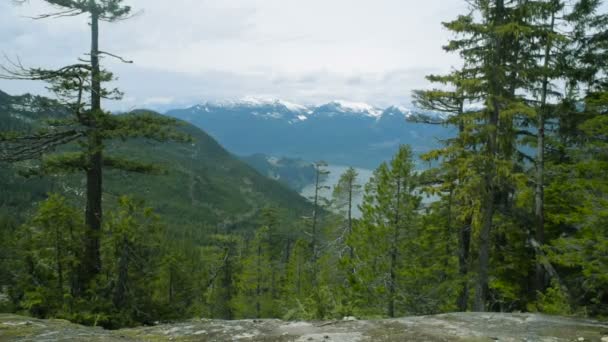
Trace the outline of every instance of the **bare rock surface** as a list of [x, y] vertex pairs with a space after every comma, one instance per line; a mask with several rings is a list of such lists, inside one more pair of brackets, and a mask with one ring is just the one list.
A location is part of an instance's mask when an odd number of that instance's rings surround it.
[[110, 331], [92, 327], [85, 327], [62, 320], [43, 320], [7, 314], [0, 314], [0, 341], [281, 341], [300, 341], [304, 342], [325, 341], [341, 342], [378, 341], [537, 341], [557, 342], [564, 341], [582, 342], [587, 341], [608, 342], [608, 322], [532, 314], [474, 313], [451, 313], [439, 315], [378, 320], [371, 321], [348, 319], [336, 321], [303, 322], [301, 321], [289, 322], [278, 320], [248, 320], [228, 321], [201, 319], [178, 323], [125, 329]]

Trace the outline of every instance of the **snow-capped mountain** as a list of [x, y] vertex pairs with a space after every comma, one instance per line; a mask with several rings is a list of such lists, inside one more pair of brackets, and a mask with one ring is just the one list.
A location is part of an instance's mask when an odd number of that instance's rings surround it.
[[208, 102], [188, 108], [168, 111], [168, 115], [190, 122], [207, 131], [232, 152], [241, 155], [249, 155], [257, 153], [302, 158], [306, 160], [326, 160], [332, 163], [368, 167], [375, 167], [381, 162], [389, 159], [400, 144], [410, 144], [415, 151], [423, 152], [439, 145], [439, 139], [449, 136], [449, 129], [439, 124], [448, 117], [433, 113], [429, 113], [400, 106], [393, 106], [383, 109], [369, 104], [339, 100], [315, 106], [297, 104], [284, 100], [248, 97], [241, 100]]
[[412, 121], [417, 118], [425, 118], [438, 121], [444, 120], [448, 117], [439, 113], [423, 112], [401, 106], [393, 106], [383, 109], [361, 102], [353, 102], [341, 100], [337, 100], [317, 106], [306, 106], [283, 100], [267, 98], [247, 97], [239, 100], [208, 102], [191, 107], [185, 110], [195, 114], [203, 112], [210, 113], [220, 113], [224, 114], [228, 112], [239, 115], [249, 115], [264, 119], [282, 119], [294, 123], [307, 120], [311, 117], [358, 116], [379, 119], [387, 115], [391, 116], [395, 115], [403, 117]]
[[312, 115], [327, 115], [331, 116], [338, 115], [360, 115], [372, 118], [377, 118], [381, 116], [383, 111], [382, 110], [365, 103], [350, 102], [341, 100], [338, 100], [316, 107], [312, 113]]
[[295, 113], [308, 112], [308, 107], [278, 99], [254, 97], [246, 97], [242, 99], [234, 101], [229, 101], [207, 102], [206, 106], [229, 108], [233, 109], [243, 107], [266, 109], [271, 108], [280, 111], [285, 111]]

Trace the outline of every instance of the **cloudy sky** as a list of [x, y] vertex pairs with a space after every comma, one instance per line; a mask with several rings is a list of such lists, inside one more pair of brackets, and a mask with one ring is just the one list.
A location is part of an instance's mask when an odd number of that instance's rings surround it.
[[[248, 96], [279, 98], [303, 104], [316, 104], [335, 99], [366, 102], [379, 106], [408, 103], [411, 90], [427, 86], [423, 75], [447, 71], [458, 63], [458, 58], [443, 52], [441, 48], [450, 35], [440, 24], [467, 11], [465, 0], [135, 0], [124, 0], [142, 13], [127, 21], [102, 25], [101, 33], [101, 49], [135, 61], [127, 66], [107, 58], [102, 62], [119, 77], [118, 86], [127, 94], [120, 103], [106, 104], [114, 109], [125, 109], [144, 106], [156, 108], [178, 107], [211, 100], [237, 99]], [[0, 0], [0, 53], [12, 58], [19, 57], [26, 66], [58, 67], [73, 62], [89, 49], [87, 17], [51, 19], [35, 21], [28, 17], [54, 10], [39, 0], [30, 0], [28, 4], [17, 6], [6, 0]], [[41, 93], [44, 86], [28, 82], [0, 80], [0, 89], [12, 95], [28, 91]]]

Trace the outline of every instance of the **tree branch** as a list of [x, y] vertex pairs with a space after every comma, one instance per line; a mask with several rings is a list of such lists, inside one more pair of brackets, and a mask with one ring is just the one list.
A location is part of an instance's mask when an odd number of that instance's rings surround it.
[[131, 60], [127, 60], [122, 57], [119, 56], [108, 52], [103, 51], [99, 51], [98, 55], [107, 55], [111, 57], [113, 57], [123, 62], [124, 63], [131, 64], [134, 62]]
[[53, 150], [58, 146], [71, 142], [85, 135], [84, 131], [72, 130], [67, 131], [40, 134], [29, 136], [8, 136], [8, 134], [0, 135], [0, 161], [5, 162], [17, 162], [26, 160], [37, 159], [44, 153]]

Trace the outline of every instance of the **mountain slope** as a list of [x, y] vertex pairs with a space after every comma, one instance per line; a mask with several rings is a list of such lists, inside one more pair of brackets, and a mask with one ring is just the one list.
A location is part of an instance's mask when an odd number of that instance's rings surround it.
[[310, 161], [325, 160], [333, 164], [349, 165], [372, 169], [382, 162], [391, 158], [400, 144], [410, 144], [415, 152], [421, 153], [440, 146], [440, 140], [452, 136], [451, 130], [439, 124], [417, 123], [416, 121], [430, 121], [439, 123], [445, 118], [437, 114], [411, 111], [401, 107], [390, 107], [383, 110], [364, 103], [355, 103], [344, 101], [335, 101], [315, 107], [307, 107], [279, 100], [256, 100], [248, 99], [243, 101], [212, 103], [208, 103], [187, 108], [169, 111], [167, 115], [187, 121], [205, 130], [231, 151], [240, 155], [250, 155], [258, 153], [286, 156], [304, 159]]
[[139, 193], [154, 200], [153, 204], [160, 214], [171, 217], [176, 222], [192, 222], [227, 225], [245, 221], [264, 205], [275, 206], [291, 211], [294, 215], [306, 211], [309, 205], [299, 194], [280, 183], [260, 174], [254, 169], [225, 150], [213, 139], [201, 130], [191, 125], [184, 125], [183, 130], [194, 138], [194, 142], [190, 144], [170, 143], [162, 144], [139, 141], [133, 141], [125, 145], [116, 142], [108, 145], [110, 153], [158, 163], [167, 171], [167, 175], [145, 176], [125, 173], [110, 172], [109, 189], [120, 189], [120, 192]]
[[[289, 215], [296, 216], [309, 210], [309, 203], [295, 192], [280, 183], [263, 176], [227, 151], [203, 131], [191, 125], [185, 123], [180, 129], [193, 136], [193, 143], [157, 143], [141, 140], [134, 140], [126, 142], [112, 141], [106, 144], [108, 154], [126, 156], [138, 160], [158, 163], [166, 173], [161, 175], [142, 175], [116, 171], [106, 171], [104, 200], [105, 206], [112, 206], [117, 196], [129, 194], [146, 200], [147, 205], [154, 207], [168, 222], [178, 225], [187, 225], [217, 230], [218, 225], [226, 229], [236, 228], [253, 217], [261, 207], [270, 206], [281, 208]], [[17, 170], [23, 163], [17, 166], [5, 164], [1, 166], [0, 188], [5, 189], [0, 196], [0, 206], [10, 211], [27, 208], [37, 201], [43, 199], [48, 191], [58, 191], [83, 200], [84, 174], [75, 174], [39, 179], [23, 179], [17, 175]], [[44, 98], [28, 96], [10, 96], [3, 94], [0, 98], [0, 130], [29, 129], [40, 124], [44, 118], [61, 116], [61, 111], [49, 111], [47, 107], [34, 105]]]

